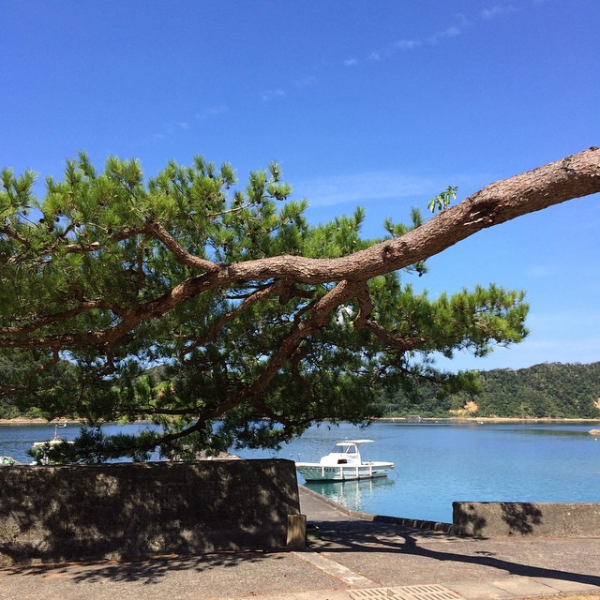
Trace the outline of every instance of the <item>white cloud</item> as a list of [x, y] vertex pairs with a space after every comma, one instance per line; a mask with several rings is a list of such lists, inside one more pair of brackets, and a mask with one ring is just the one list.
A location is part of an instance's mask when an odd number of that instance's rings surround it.
[[408, 50], [416, 48], [420, 46], [422, 42], [417, 39], [403, 39], [393, 43], [392, 47], [397, 49], [404, 50]]
[[310, 206], [317, 207], [330, 206], [350, 202], [354, 203], [380, 199], [399, 199], [435, 193], [437, 189], [444, 185], [439, 181], [423, 177], [407, 175], [392, 171], [375, 171], [327, 177], [295, 183], [294, 190], [309, 200]]
[[135, 141], [131, 145], [134, 147], [144, 146], [150, 143], [165, 141], [164, 140], [180, 131], [185, 131], [189, 129], [189, 122], [185, 121], [174, 121], [172, 122], [168, 122], [163, 125], [161, 130], [153, 134]]
[[316, 80], [316, 76], [312, 75], [301, 79], [297, 79], [293, 81], [294, 86], [300, 88], [307, 87], [312, 85], [316, 83], [317, 79]]
[[[384, 52], [380, 52], [377, 48], [368, 54], [367, 60], [380, 60], [392, 58], [394, 54], [398, 52], [414, 50], [424, 45], [435, 45], [451, 38], [457, 37], [464, 33], [465, 29], [472, 27], [474, 24], [474, 20], [461, 13], [455, 15], [453, 24], [442, 30], [435, 32], [427, 37], [419, 38], [415, 38], [407, 37], [388, 44]], [[480, 20], [490, 20], [516, 12], [518, 9], [511, 4], [497, 4], [479, 12], [479, 16]], [[354, 58], [350, 58], [343, 62], [345, 67], [357, 66], [359, 61]], [[540, 2], [549, 0], [536, 0]]]
[[564, 336], [548, 334], [544, 337], [536, 336], [536, 332], [532, 329], [530, 336], [521, 344], [513, 348], [513, 353], [518, 347], [520, 356], [514, 356], [525, 366], [547, 362], [574, 363], [585, 363], [600, 361], [600, 336], [596, 335], [580, 336]]
[[[511, 4], [496, 4], [481, 10], [472, 17], [459, 13], [454, 15], [452, 24], [447, 27], [428, 36], [420, 37], [410, 37], [402, 38], [394, 42], [385, 43], [381, 48], [375, 48], [360, 57], [350, 56], [337, 63], [338, 68], [341, 65], [347, 69], [351, 69], [367, 62], [390, 60], [399, 52], [413, 51], [423, 46], [433, 46], [461, 35], [478, 21], [489, 20], [518, 11], [516, 7]], [[260, 94], [261, 99], [265, 102], [275, 101], [283, 98], [287, 95], [284, 89], [279, 88], [265, 91]], [[294, 79], [290, 82], [290, 86], [298, 89], [314, 85], [318, 79], [313, 75], [302, 78]], [[226, 111], [226, 107], [208, 107], [198, 114], [197, 118], [207, 118]], [[329, 67], [336, 67], [336, 62], [325, 60], [322, 62]], [[541, 3], [548, 0], [533, 0]]]
[[547, 264], [539, 264], [531, 267], [527, 269], [525, 273], [528, 277], [537, 278], [544, 278], [555, 275], [557, 272], [557, 268], [555, 265]]
[[174, 133], [178, 130], [187, 130], [189, 127], [189, 123], [184, 121], [176, 122], [167, 123], [164, 128], [165, 135], [170, 135]]
[[455, 16], [455, 22], [457, 26], [464, 29], [465, 28], [472, 25], [472, 22], [470, 18], [469, 18], [465, 15], [461, 13], [460, 13]]
[[495, 5], [492, 7], [481, 11], [481, 17], [486, 20], [489, 20], [516, 12], [517, 9], [512, 5]]
[[427, 39], [430, 44], [435, 44], [444, 39], [451, 37], [455, 37], [461, 34], [461, 29], [455, 25], [449, 27], [442, 31], [435, 33]]
[[195, 118], [199, 120], [204, 120], [228, 112], [228, 107], [221, 105], [216, 105], [210, 106], [203, 107], [195, 114]]
[[[474, 25], [475, 19], [470, 18], [460, 12], [454, 16], [453, 23], [444, 29], [422, 38], [403, 38], [388, 44], [382, 49], [374, 49], [365, 55], [365, 60], [373, 61], [390, 60], [397, 52], [410, 51], [425, 45], [435, 45], [449, 39], [462, 35], [466, 29]], [[497, 4], [480, 11], [478, 15], [479, 19], [488, 21], [517, 12], [518, 8], [511, 4]], [[345, 68], [357, 67], [362, 61], [354, 57], [349, 57], [342, 62]], [[549, 0], [536, 0], [540, 2]]]
[[280, 89], [276, 89], [274, 90], [269, 90], [262, 93], [261, 97], [263, 101], [267, 102], [275, 100], [280, 99], [286, 96], [285, 90]]

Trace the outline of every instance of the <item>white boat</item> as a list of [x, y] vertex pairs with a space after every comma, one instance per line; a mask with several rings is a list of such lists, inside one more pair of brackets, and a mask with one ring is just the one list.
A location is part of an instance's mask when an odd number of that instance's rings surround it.
[[[55, 424], [54, 437], [53, 439], [40, 442], [34, 442], [29, 452], [35, 459], [29, 464], [33, 466], [42, 465], [46, 466], [56, 464], [50, 459], [49, 454], [52, 448], [65, 443], [73, 446], [74, 442], [61, 439], [61, 437], [58, 433], [59, 424]], [[66, 423], [61, 426], [66, 428]]]
[[0, 456], [0, 467], [5, 466], [10, 466], [19, 465], [20, 463], [11, 457], [9, 456]]
[[387, 476], [387, 472], [395, 467], [394, 462], [372, 461], [363, 461], [359, 449], [360, 444], [372, 443], [373, 440], [363, 439], [359, 440], [348, 440], [337, 443], [332, 452], [322, 457], [318, 463], [304, 462], [295, 462], [296, 468], [306, 481], [341, 481], [379, 478]]

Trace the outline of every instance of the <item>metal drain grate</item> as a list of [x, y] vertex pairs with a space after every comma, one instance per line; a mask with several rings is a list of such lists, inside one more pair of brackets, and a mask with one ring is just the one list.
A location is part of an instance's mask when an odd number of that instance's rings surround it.
[[349, 593], [354, 600], [464, 600], [462, 596], [443, 586], [439, 585], [419, 585], [413, 586], [378, 588], [365, 589], [349, 591]]

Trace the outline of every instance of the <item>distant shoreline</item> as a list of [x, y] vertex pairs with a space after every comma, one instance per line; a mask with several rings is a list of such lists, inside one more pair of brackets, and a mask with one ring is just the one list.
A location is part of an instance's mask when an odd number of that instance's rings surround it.
[[372, 420], [378, 422], [403, 422], [416, 423], [423, 422], [427, 423], [436, 422], [465, 423], [556, 423], [600, 423], [600, 419], [596, 418], [568, 418], [546, 417], [482, 417], [419, 417], [417, 420], [412, 417], [383, 417]]
[[0, 419], [0, 425], [54, 425], [58, 424], [63, 425], [74, 425], [83, 424], [85, 420], [69, 419], [62, 419], [58, 420], [56, 419], [49, 421], [42, 418], [30, 418], [19, 417], [11, 419]]
[[[533, 418], [511, 417], [419, 417], [417, 420], [413, 417], [380, 417], [382, 418], [372, 419], [373, 422], [389, 422], [428, 423], [442, 422], [447, 423], [520, 423], [600, 423], [600, 419], [594, 418], [565, 418], [545, 417]], [[85, 424], [85, 420], [79, 419], [64, 419], [48, 421], [42, 418], [27, 418], [20, 417], [11, 419], [0, 419], [0, 425], [13, 425], [17, 426], [36, 425], [78, 425]]]

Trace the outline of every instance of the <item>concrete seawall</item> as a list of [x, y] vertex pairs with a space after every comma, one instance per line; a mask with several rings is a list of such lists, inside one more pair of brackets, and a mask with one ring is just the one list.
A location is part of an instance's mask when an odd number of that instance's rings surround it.
[[92, 466], [31, 467], [6, 467], [0, 469], [0, 565], [36, 562], [54, 562], [79, 559], [117, 558], [176, 553], [205, 553], [228, 550], [278, 550], [287, 548], [290, 524], [297, 526], [293, 517], [299, 514], [299, 497], [294, 463], [288, 460], [272, 459], [268, 460], [227, 460], [184, 463], [126, 463]]
[[453, 502], [453, 524], [463, 535], [483, 537], [514, 536], [549, 537], [557, 538], [564, 537], [598, 537], [600, 530], [600, 503], [538, 503], [516, 502]]
[[513, 502], [453, 502], [453, 522], [449, 523], [374, 514], [352, 510], [301, 485], [301, 502], [310, 507], [308, 518], [317, 511], [314, 507], [331, 507], [332, 513], [328, 514], [322, 510], [317, 520], [330, 520], [335, 513], [347, 515], [349, 520], [368, 521], [375, 523], [386, 523], [412, 530], [420, 530], [465, 537], [520, 537], [579, 538], [600, 538], [600, 503], [535, 503]]

